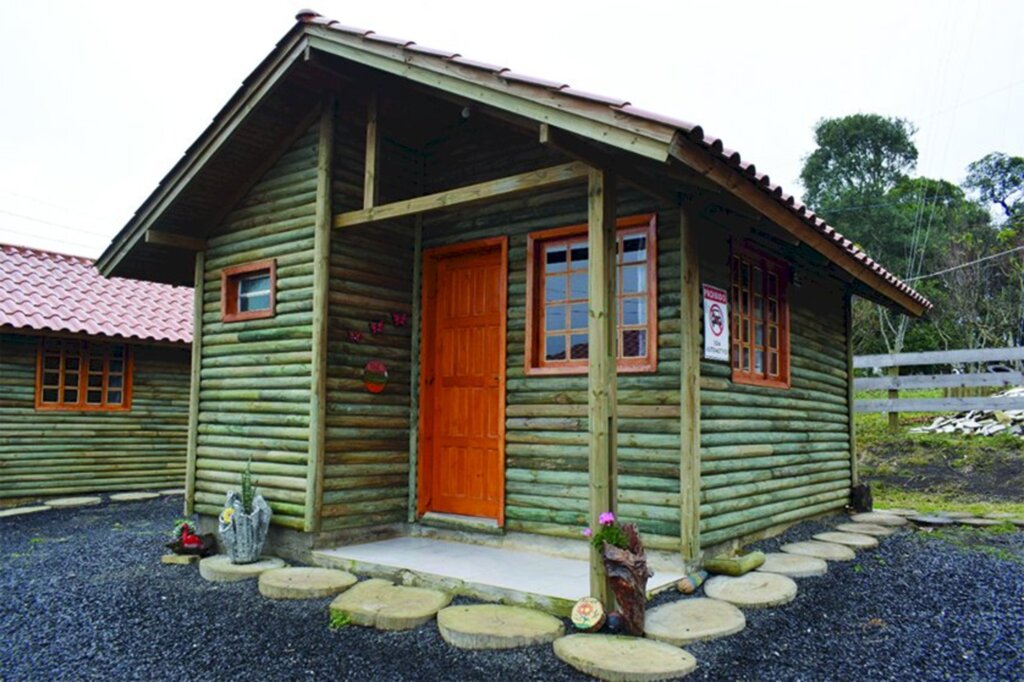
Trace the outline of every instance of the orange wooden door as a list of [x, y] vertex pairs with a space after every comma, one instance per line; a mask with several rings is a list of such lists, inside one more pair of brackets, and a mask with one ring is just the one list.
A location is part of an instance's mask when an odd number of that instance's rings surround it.
[[484, 241], [426, 252], [424, 268], [420, 443], [419, 512], [432, 511], [494, 518], [503, 524], [506, 278], [506, 248], [504, 239]]

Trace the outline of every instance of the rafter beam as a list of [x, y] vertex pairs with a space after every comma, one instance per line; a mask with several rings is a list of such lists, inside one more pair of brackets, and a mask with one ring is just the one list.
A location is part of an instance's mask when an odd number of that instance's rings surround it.
[[400, 201], [360, 210], [337, 214], [333, 217], [333, 227], [342, 228], [388, 220], [424, 213], [436, 210], [503, 200], [528, 192], [557, 187], [586, 180], [588, 176], [588, 166], [580, 162], [573, 162], [555, 166]]
[[150, 230], [145, 233], [145, 243], [185, 250], [195, 252], [201, 252], [206, 250], [206, 240], [172, 233]]

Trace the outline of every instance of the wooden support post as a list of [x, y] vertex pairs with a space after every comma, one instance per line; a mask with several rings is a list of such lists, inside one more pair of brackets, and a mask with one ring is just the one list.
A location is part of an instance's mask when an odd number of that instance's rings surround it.
[[859, 485], [859, 464], [856, 446], [854, 412], [855, 399], [854, 382], [854, 354], [852, 308], [853, 302], [851, 293], [847, 293], [844, 298], [846, 339], [847, 343], [847, 398], [849, 442], [851, 462], [851, 486]]
[[411, 313], [411, 337], [410, 406], [409, 450], [410, 456], [408, 486], [408, 522], [416, 521], [418, 480], [418, 439], [419, 410], [420, 332], [422, 257], [422, 216], [416, 216], [413, 258], [412, 308]]
[[193, 304], [193, 328], [191, 352], [190, 388], [186, 462], [186, 471], [184, 515], [192, 515], [194, 508], [197, 450], [200, 385], [200, 374], [202, 354], [203, 330], [203, 303], [205, 264], [205, 252], [200, 251], [195, 254]]
[[700, 527], [701, 458], [700, 449], [700, 376], [701, 304], [699, 254], [692, 210], [684, 207], [680, 209], [681, 265], [680, 332], [680, 525], [682, 558], [689, 567], [698, 564], [701, 556]]
[[[588, 213], [589, 342], [588, 379], [589, 468], [590, 496], [590, 528], [599, 528], [599, 515], [605, 511], [616, 511], [616, 441], [617, 437], [616, 402], [617, 273], [616, 262], [616, 191], [614, 177], [604, 170], [591, 168], [589, 172]], [[610, 609], [612, 598], [600, 553], [591, 547], [590, 556], [590, 593]]]
[[303, 529], [307, 532], [319, 530], [323, 493], [323, 466], [326, 435], [326, 399], [329, 281], [331, 241], [332, 173], [334, 142], [335, 99], [333, 94], [327, 94], [324, 99], [320, 118], [317, 161], [317, 187], [315, 213], [313, 267], [311, 364], [311, 377], [309, 411], [309, 435]]
[[377, 205], [379, 191], [378, 186], [379, 152], [378, 107], [378, 94], [374, 92], [369, 95], [367, 106], [366, 142], [365, 155], [364, 184], [363, 209], [368, 209]]
[[[888, 428], [890, 433], [897, 433], [899, 429], [899, 413], [893, 410], [888, 412]], [[888, 397], [890, 401], [896, 401], [899, 397], [899, 390], [894, 388], [888, 390]], [[888, 367], [887, 372], [890, 376], [899, 377], [899, 366]]]

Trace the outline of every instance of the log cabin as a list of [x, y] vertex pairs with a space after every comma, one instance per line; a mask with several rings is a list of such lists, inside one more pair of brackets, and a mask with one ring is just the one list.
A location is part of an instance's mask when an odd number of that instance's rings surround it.
[[[300, 556], [314, 548], [445, 524], [480, 532], [574, 539], [606, 509], [638, 525], [648, 546], [675, 553], [691, 566], [705, 553], [776, 530], [788, 523], [843, 508], [858, 477], [851, 447], [850, 297], [861, 296], [917, 317], [931, 304], [698, 125], [639, 109], [626, 102], [330, 20], [303, 10], [294, 26], [251, 74], [98, 260], [103, 274], [195, 286], [195, 313], [188, 447], [187, 509], [212, 519], [247, 460], [275, 512], [272, 550]], [[599, 562], [593, 561], [592, 591], [601, 594]]]
[[16, 246], [0, 245], [0, 506], [26, 499], [56, 495], [183, 487], [186, 458], [192, 294], [190, 289], [127, 279], [102, 278], [91, 259]]

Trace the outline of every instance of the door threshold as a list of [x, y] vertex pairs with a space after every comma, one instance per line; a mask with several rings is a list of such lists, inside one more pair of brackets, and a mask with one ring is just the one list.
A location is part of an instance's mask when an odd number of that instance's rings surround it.
[[422, 525], [441, 528], [486, 533], [497, 535], [503, 534], [503, 530], [498, 524], [496, 519], [490, 518], [429, 511], [424, 514], [419, 520]]

